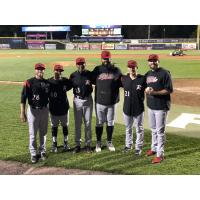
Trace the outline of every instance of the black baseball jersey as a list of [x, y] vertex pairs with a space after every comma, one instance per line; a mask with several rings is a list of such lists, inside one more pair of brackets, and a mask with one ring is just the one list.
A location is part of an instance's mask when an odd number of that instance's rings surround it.
[[140, 75], [138, 74], [136, 78], [132, 80], [129, 74], [122, 76], [121, 80], [122, 84], [122, 86], [124, 89], [124, 98], [123, 111], [126, 115], [135, 117], [139, 115], [143, 112], [144, 112], [144, 91], [146, 87], [146, 81], [145, 76]]
[[26, 100], [28, 97], [28, 104], [33, 108], [39, 108], [46, 107], [48, 103], [49, 89], [49, 85], [46, 79], [37, 79], [36, 77], [32, 77], [34, 78], [29, 79], [24, 82], [23, 88], [21, 94], [21, 103], [26, 104]]
[[[152, 69], [145, 74], [146, 78], [147, 87], [152, 87], [155, 91], [159, 91], [160, 90], [165, 89], [171, 93], [173, 92], [173, 88], [172, 81], [171, 77], [170, 72], [160, 67], [153, 71]], [[169, 110], [171, 101], [170, 94], [166, 94], [168, 95], [147, 95], [147, 105], [150, 109], [157, 110]]]
[[67, 114], [69, 108], [69, 104], [67, 96], [67, 91], [71, 89], [72, 87], [71, 81], [69, 79], [62, 77], [61, 79], [57, 80], [53, 79], [55, 78], [53, 77], [49, 79], [48, 80], [48, 81], [50, 85], [49, 105], [49, 110], [52, 115], [54, 115], [58, 116]]
[[[70, 80], [72, 83], [73, 89], [73, 93], [74, 95], [79, 97], [83, 99], [86, 97], [88, 97], [93, 91], [91, 76], [91, 72], [89, 70], [85, 70], [80, 73], [79, 71], [76, 71], [70, 75]], [[89, 82], [89, 84], [85, 84], [88, 82]]]
[[95, 84], [95, 102], [102, 105], [113, 105], [119, 102], [119, 89], [121, 82], [121, 78], [122, 74], [119, 68], [110, 63], [107, 65], [102, 65], [104, 64], [95, 67], [92, 73], [93, 81], [94, 86]]

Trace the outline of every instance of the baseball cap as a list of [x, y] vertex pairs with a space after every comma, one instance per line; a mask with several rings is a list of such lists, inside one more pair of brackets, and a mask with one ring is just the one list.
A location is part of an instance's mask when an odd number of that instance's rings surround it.
[[155, 61], [159, 60], [159, 56], [156, 54], [150, 54], [148, 60], [148, 61], [153, 60], [157, 60]]
[[105, 50], [106, 51], [102, 51], [101, 53], [101, 57], [102, 59], [106, 59], [111, 58], [111, 53], [110, 52]]
[[129, 60], [127, 64], [128, 68], [137, 68], [138, 66], [137, 67], [137, 62], [133, 60]]
[[85, 58], [81, 57], [78, 57], [76, 60], [76, 65], [85, 63]]
[[36, 63], [35, 65], [35, 69], [45, 69], [46, 68], [45, 64], [41, 63]]
[[63, 66], [59, 64], [55, 64], [54, 67], [54, 71], [62, 71], [60, 72], [64, 71]]

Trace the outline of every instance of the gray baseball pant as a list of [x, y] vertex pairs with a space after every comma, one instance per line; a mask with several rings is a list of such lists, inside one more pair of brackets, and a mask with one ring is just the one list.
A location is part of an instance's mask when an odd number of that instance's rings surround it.
[[75, 128], [75, 142], [77, 146], [80, 146], [81, 144], [81, 131], [82, 119], [83, 119], [85, 126], [85, 145], [87, 146], [91, 144], [92, 137], [91, 124], [92, 118], [93, 104], [93, 100], [91, 94], [90, 96], [85, 98], [86, 99], [82, 99], [74, 97], [73, 106], [74, 110]]
[[125, 122], [126, 130], [126, 134], [125, 143], [126, 147], [131, 148], [133, 143], [133, 122], [136, 129], [136, 138], [135, 149], [137, 150], [141, 150], [144, 142], [144, 130], [143, 126], [144, 118], [144, 112], [137, 116], [138, 117], [129, 116], [124, 113], [123, 114]]
[[107, 123], [107, 126], [114, 126], [114, 125], [115, 110], [116, 104], [107, 106], [105, 105], [103, 105], [96, 103], [96, 126], [98, 127], [102, 127], [104, 123]]
[[54, 115], [50, 114], [51, 126], [54, 127], [58, 127], [59, 123], [61, 123], [61, 126], [68, 126], [69, 124], [69, 111], [67, 114], [59, 116]]
[[150, 129], [151, 127], [152, 139], [151, 150], [157, 152], [157, 157], [164, 156], [164, 151], [165, 137], [165, 130], [167, 117], [168, 111], [164, 110], [153, 110], [149, 108], [148, 109], [148, 114]]
[[48, 125], [48, 109], [49, 108], [45, 107], [41, 109], [34, 109], [29, 106], [27, 110], [27, 116], [29, 128], [29, 148], [31, 156], [36, 156], [37, 154], [37, 133], [39, 129], [39, 138], [40, 140], [39, 153], [45, 153], [46, 151], [46, 137]]

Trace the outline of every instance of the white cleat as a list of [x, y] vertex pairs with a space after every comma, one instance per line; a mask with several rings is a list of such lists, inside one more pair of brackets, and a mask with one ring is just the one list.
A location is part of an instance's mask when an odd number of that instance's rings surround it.
[[113, 144], [111, 143], [113, 142], [107, 142], [107, 146], [109, 150], [109, 151], [113, 151], [114, 153], [115, 149], [115, 148]]
[[97, 143], [96, 145], [96, 149], [94, 150], [98, 153], [99, 152], [101, 152], [101, 144]]

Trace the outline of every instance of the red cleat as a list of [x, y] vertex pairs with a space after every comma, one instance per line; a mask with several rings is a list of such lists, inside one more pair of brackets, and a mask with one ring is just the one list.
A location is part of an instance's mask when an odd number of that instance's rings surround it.
[[165, 158], [161, 156], [162, 157], [157, 157], [153, 158], [152, 163], [152, 164], [156, 164], [161, 163], [161, 161]]
[[146, 154], [147, 156], [151, 156], [156, 154], [156, 152], [151, 150], [148, 150]]

